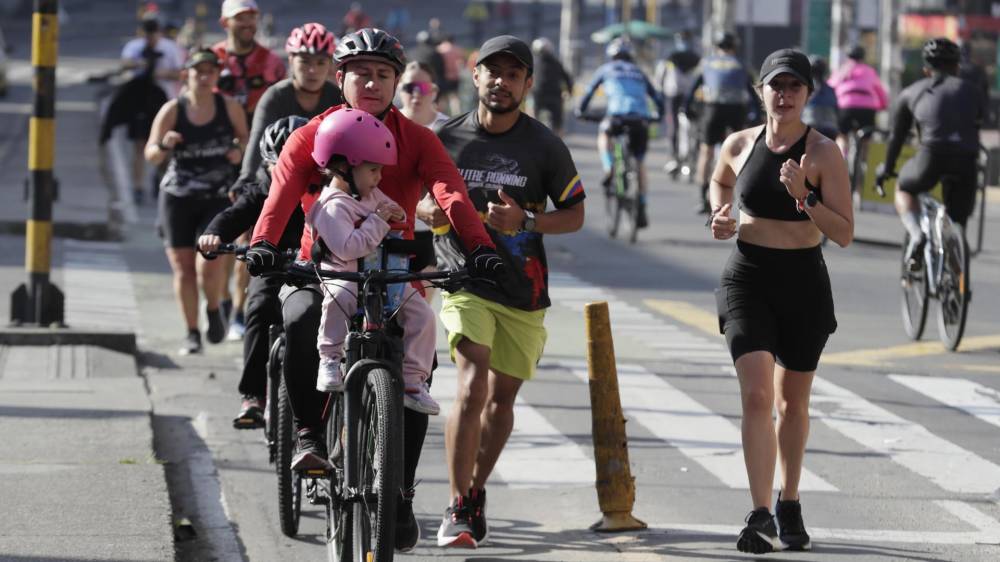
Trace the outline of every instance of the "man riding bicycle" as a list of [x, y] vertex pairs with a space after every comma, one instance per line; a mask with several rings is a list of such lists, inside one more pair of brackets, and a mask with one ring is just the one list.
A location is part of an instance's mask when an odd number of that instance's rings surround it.
[[[345, 105], [332, 107], [293, 133], [286, 145], [273, 172], [271, 191], [255, 228], [247, 258], [252, 275], [280, 269], [280, 253], [275, 246], [291, 213], [300, 205], [306, 214], [317, 199], [323, 179], [312, 155], [317, 128], [325, 116], [342, 107], [355, 107], [379, 117], [396, 138], [399, 149], [397, 165], [385, 169], [382, 177], [385, 194], [402, 207], [407, 217], [407, 238], [411, 238], [416, 204], [425, 186], [448, 216], [469, 256], [467, 264], [472, 274], [478, 276], [498, 276], [503, 274], [504, 265], [471, 202], [460, 174], [435, 134], [430, 130], [405, 118], [392, 104], [405, 61], [402, 46], [396, 38], [379, 29], [365, 28], [341, 38], [334, 55], [337, 82], [346, 100]], [[323, 295], [314, 287], [286, 287], [283, 309], [286, 343], [283, 374], [296, 424], [299, 429], [297, 463], [326, 459], [323, 413], [327, 395], [316, 389], [319, 362], [317, 342]], [[409, 550], [418, 540], [419, 530], [412, 512], [412, 489], [417, 463], [428, 423], [427, 415], [407, 409], [404, 413], [404, 493], [397, 513], [396, 546], [402, 550]], [[302, 257], [307, 257], [312, 246], [311, 233], [306, 229], [301, 240]]]
[[902, 91], [894, 108], [892, 118], [893, 128], [888, 144], [885, 164], [877, 179], [879, 185], [895, 175], [896, 161], [913, 124], [917, 126], [920, 142], [917, 152], [901, 169], [895, 196], [895, 207], [909, 235], [906, 257], [912, 268], [920, 268], [919, 257], [926, 241], [920, 226], [920, 207], [917, 195], [931, 189], [940, 181], [943, 186], [943, 201], [950, 219], [964, 227], [974, 205], [977, 176], [977, 157], [979, 149], [979, 130], [986, 113], [986, 100], [976, 83], [958, 78], [960, 55], [959, 47], [947, 38], [939, 37], [927, 41], [923, 47], [924, 72], [927, 76]]
[[[628, 135], [632, 153], [638, 165], [638, 211], [636, 219], [638, 228], [645, 228], [648, 224], [646, 212], [646, 194], [647, 190], [646, 171], [643, 161], [648, 145], [648, 121], [658, 121], [664, 113], [664, 99], [641, 69], [635, 64], [629, 43], [619, 38], [612, 41], [606, 49], [607, 63], [598, 68], [580, 103], [577, 114], [584, 114], [594, 93], [603, 84], [607, 100], [606, 116], [599, 126], [598, 144], [604, 176], [601, 182], [605, 189], [609, 189], [612, 176], [613, 159], [611, 137], [623, 133]], [[652, 116], [646, 100], [647, 96], [655, 102], [657, 114]]]

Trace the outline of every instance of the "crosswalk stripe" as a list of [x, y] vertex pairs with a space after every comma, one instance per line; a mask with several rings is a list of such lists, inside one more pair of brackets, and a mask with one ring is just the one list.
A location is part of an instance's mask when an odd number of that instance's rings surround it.
[[1000, 467], [978, 455], [932, 433], [925, 427], [905, 419], [843, 388], [816, 376], [813, 383], [812, 412], [814, 418], [867, 448], [885, 455], [895, 462], [928, 479], [947, 491], [974, 494], [992, 494], [1000, 489]]
[[1000, 427], [1000, 392], [972, 381], [947, 377], [914, 376], [908, 375], [893, 374], [888, 377], [894, 381], [946, 405], [960, 410], [987, 423]]
[[[619, 365], [618, 370], [618, 382], [622, 408], [628, 418], [636, 421], [658, 438], [676, 448], [683, 454], [699, 464], [729, 488], [748, 489], [748, 481], [742, 453], [740, 429], [724, 417], [715, 413], [666, 381], [638, 365]], [[807, 469], [803, 469], [800, 489], [810, 491], [838, 492], [836, 487]], [[589, 380], [586, 363], [560, 360], [559, 366], [568, 369], [583, 381]]]
[[[514, 427], [507, 444], [497, 463], [491, 480], [513, 488], [538, 488], [594, 486], [596, 477], [594, 461], [579, 444], [569, 438], [532, 405], [519, 396], [514, 408]], [[457, 370], [452, 364], [441, 364], [434, 373], [433, 392], [441, 407], [442, 416], [449, 415], [457, 389]]]

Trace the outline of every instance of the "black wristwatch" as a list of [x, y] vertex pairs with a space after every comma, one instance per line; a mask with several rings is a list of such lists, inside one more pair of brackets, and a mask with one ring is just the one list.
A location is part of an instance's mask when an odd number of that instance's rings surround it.
[[804, 201], [804, 206], [807, 208], [812, 209], [818, 204], [819, 200], [817, 195], [815, 191], [810, 190]]
[[532, 211], [524, 210], [524, 219], [521, 228], [522, 231], [529, 232], [534, 232], [536, 225], [536, 219], [535, 215]]

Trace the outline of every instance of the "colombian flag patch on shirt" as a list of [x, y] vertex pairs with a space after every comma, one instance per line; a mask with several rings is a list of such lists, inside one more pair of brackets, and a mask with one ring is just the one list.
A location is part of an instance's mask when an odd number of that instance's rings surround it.
[[583, 193], [583, 186], [579, 175], [576, 175], [566, 186], [558, 200], [560, 203], [571, 199]]

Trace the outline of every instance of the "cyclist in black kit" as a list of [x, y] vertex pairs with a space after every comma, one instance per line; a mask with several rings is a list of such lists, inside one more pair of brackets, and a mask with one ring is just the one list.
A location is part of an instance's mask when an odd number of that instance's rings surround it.
[[986, 111], [986, 100], [981, 89], [974, 83], [958, 77], [960, 57], [959, 47], [947, 38], [933, 38], [924, 43], [923, 52], [925, 78], [902, 90], [892, 114], [893, 129], [888, 145], [884, 169], [878, 176], [879, 184], [894, 176], [896, 161], [912, 125], [916, 124], [920, 138], [918, 151], [901, 169], [895, 197], [895, 207], [910, 237], [906, 256], [912, 267], [919, 267], [919, 260], [913, 259], [921, 252], [926, 241], [920, 227], [918, 194], [925, 192], [941, 181], [944, 189], [943, 198], [948, 215], [956, 223], [964, 226], [973, 208], [976, 183], [976, 161], [979, 148], [979, 130]]

